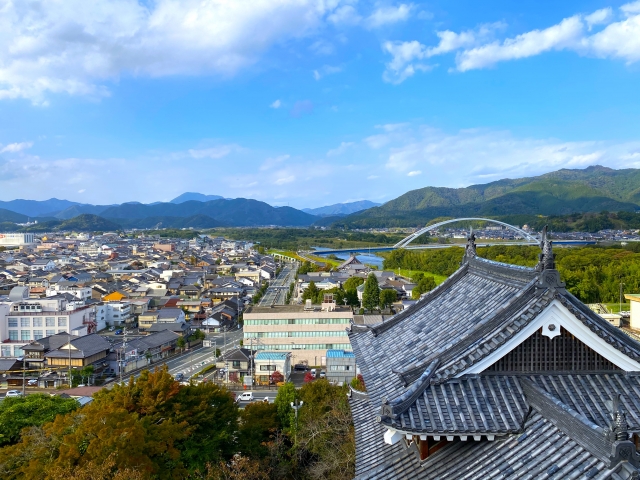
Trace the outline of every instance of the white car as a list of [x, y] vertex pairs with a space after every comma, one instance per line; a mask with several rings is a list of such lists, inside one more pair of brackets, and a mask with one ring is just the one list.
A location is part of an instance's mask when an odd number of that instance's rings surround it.
[[323, 369], [321, 372], [320, 370], [319, 377], [322, 378], [326, 378], [326, 373]]
[[243, 392], [242, 394], [237, 397], [236, 401], [239, 402], [250, 402], [254, 400], [254, 397], [252, 392]]
[[313, 367], [310, 371], [311, 374], [315, 379], [316, 375], [316, 369], [314, 368]]
[[22, 392], [18, 390], [10, 390], [6, 392], [5, 397], [20, 397], [22, 396]]

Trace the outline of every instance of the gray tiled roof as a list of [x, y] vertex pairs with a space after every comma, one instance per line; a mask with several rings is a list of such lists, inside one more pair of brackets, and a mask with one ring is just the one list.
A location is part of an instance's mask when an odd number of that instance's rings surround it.
[[[107, 351], [111, 348], [111, 344], [103, 337], [97, 334], [91, 334], [81, 337], [72, 337], [71, 344], [77, 350], [71, 350], [70, 356], [73, 358], [86, 358], [102, 351]], [[52, 357], [59, 358], [64, 358], [70, 355], [67, 349], [62, 350], [58, 349], [57, 350], [53, 350], [45, 354], [46, 358]]]

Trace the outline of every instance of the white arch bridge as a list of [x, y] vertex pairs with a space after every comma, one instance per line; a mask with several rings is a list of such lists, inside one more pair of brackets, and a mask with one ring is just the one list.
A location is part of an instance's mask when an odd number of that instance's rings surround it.
[[[477, 242], [477, 246], [486, 246], [491, 244], [508, 245], [539, 245], [540, 240], [538, 235], [533, 235], [517, 227], [498, 220], [478, 217], [469, 217], [452, 219], [436, 223], [423, 228], [408, 236], [393, 246], [366, 247], [324, 250], [320, 250], [312, 252], [299, 252], [303, 257], [305, 253], [311, 253], [315, 255], [341, 254], [350, 253], [371, 253], [395, 250], [400, 248], [415, 249], [432, 249], [445, 248], [463, 245], [459, 243], [441, 244], [411, 245], [412, 242], [427, 232], [437, 229], [442, 226], [453, 223], [465, 221], [476, 221], [487, 222], [500, 225], [516, 233], [522, 239], [515, 239], [512, 241], [481, 241]], [[582, 245], [596, 243], [592, 241], [568, 240], [554, 240], [554, 244], [559, 245]]]
[[462, 218], [452, 219], [436, 223], [423, 228], [406, 237], [406, 238], [394, 245], [394, 248], [403, 248], [407, 246], [416, 239], [422, 235], [430, 231], [435, 230], [442, 226], [463, 221], [479, 221], [488, 222], [500, 225], [517, 233], [521, 236], [526, 243], [538, 244], [540, 240], [521, 229], [512, 225], [493, 219], [470, 217], [467, 218]]

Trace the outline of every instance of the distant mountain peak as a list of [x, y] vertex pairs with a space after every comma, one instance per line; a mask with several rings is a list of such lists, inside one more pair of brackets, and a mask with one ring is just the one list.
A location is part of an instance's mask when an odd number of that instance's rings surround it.
[[301, 210], [307, 213], [318, 216], [328, 216], [347, 215], [371, 208], [381, 204], [367, 200], [344, 203], [340, 203], [326, 206], [312, 209], [307, 208]]
[[215, 200], [224, 199], [224, 197], [217, 195], [207, 195], [195, 192], [186, 192], [170, 201], [170, 203], [178, 204], [183, 203], [187, 201], [194, 201], [205, 202]]

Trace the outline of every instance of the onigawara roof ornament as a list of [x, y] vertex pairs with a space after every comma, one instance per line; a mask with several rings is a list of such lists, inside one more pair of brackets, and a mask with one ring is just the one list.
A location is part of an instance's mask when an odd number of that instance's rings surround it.
[[539, 279], [539, 286], [548, 288], [565, 289], [565, 284], [560, 279], [560, 275], [555, 264], [555, 255], [552, 249], [552, 242], [549, 237], [548, 230], [548, 225], [545, 225], [542, 230], [541, 235], [539, 261], [536, 267], [536, 271], [540, 272]]
[[461, 264], [463, 264], [470, 259], [477, 256], [475, 240], [476, 240], [475, 232], [474, 234], [472, 227], [470, 233], [467, 238], [467, 243], [465, 247], [465, 252]]

